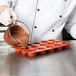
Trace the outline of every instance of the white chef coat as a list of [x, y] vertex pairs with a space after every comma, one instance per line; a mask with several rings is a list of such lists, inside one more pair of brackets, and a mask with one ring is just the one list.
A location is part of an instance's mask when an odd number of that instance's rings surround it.
[[[41, 41], [42, 40], [54, 39], [61, 40], [62, 38], [62, 31], [63, 27], [65, 27], [69, 33], [73, 26], [76, 27], [76, 22], [75, 24], [76, 20], [75, 18], [70, 19], [68, 23], [66, 24], [67, 21], [69, 17], [73, 11], [75, 7], [76, 3], [76, 0], [0, 0], [0, 5], [6, 5], [13, 8], [14, 10], [17, 14], [20, 21], [22, 21], [27, 24], [31, 32], [30, 39], [31, 42]], [[70, 23], [72, 19], [74, 19], [75, 22], [71, 25], [71, 23]], [[74, 17], [75, 13], [74, 13], [73, 17]], [[76, 34], [74, 37], [75, 39]], [[71, 31], [74, 32], [76, 31]]]

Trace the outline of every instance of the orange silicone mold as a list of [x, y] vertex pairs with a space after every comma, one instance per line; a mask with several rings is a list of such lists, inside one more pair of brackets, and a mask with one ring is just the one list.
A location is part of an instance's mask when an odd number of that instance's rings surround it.
[[13, 48], [17, 51], [16, 52], [23, 54], [21, 55], [28, 55], [29, 57], [33, 57], [38, 55], [39, 54], [45, 54], [47, 52], [54, 53], [56, 51], [54, 50], [59, 51], [61, 51], [64, 47], [66, 49], [70, 47], [70, 45], [73, 45], [71, 43], [63, 41], [51, 39], [49, 40], [47, 40], [33, 43], [32, 44], [28, 44], [27, 49], [23, 49], [22, 47], [18, 47], [14, 46], [11, 48]]

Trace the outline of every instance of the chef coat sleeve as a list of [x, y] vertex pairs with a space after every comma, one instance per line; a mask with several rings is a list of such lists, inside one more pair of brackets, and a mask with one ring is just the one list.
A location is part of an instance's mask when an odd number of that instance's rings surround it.
[[0, 0], [0, 6], [5, 5], [7, 5], [9, 7], [14, 8], [15, 4], [16, 4], [16, 0]]
[[70, 33], [73, 38], [76, 39], [76, 5], [75, 7], [68, 19], [67, 24], [66, 22], [65, 29], [66, 29], [68, 33]]

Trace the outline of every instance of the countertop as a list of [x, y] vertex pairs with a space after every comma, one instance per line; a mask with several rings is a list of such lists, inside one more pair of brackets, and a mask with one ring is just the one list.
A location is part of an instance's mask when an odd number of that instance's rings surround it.
[[[72, 40], [68, 42], [74, 43], [75, 44], [71, 46], [70, 49], [67, 49], [63, 51], [52, 54], [47, 54], [45, 55], [32, 58], [29, 58], [25, 56], [13, 54], [7, 54], [1, 53], [0, 56], [0, 76], [76, 76], [76, 42], [75, 40], [72, 41]], [[1, 41], [0, 43], [1, 45]]]

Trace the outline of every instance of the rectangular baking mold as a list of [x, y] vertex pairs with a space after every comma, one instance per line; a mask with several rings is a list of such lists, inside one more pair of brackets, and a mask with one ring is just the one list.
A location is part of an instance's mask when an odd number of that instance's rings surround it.
[[27, 49], [23, 49], [23, 48], [19, 46], [15, 46], [11, 47], [14, 48], [16, 52], [17, 53], [21, 53], [22, 55], [26, 55], [30, 57], [33, 57], [38, 55], [45, 54], [48, 52], [49, 53], [54, 53], [56, 51], [62, 51], [63, 49], [67, 49], [71, 47], [69, 46], [73, 44], [71, 43], [59, 40], [49, 39], [51, 40], [46, 40], [38, 42], [32, 43], [33, 44], [28, 44]]

